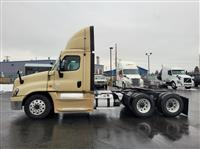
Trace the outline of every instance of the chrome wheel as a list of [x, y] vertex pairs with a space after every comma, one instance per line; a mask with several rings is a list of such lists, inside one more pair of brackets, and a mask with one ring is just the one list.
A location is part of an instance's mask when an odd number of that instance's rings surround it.
[[137, 105], [136, 104], [137, 110], [141, 113], [145, 113], [149, 112], [150, 108], [151, 108], [151, 104], [149, 100], [147, 99], [143, 99], [145, 98], [138, 100]]
[[45, 105], [44, 101], [43, 101], [39, 99], [36, 99], [32, 101], [29, 106], [29, 110], [31, 114], [36, 115], [42, 115], [40, 114], [44, 113], [45, 109], [46, 109], [46, 105]]
[[166, 104], [166, 108], [169, 112], [174, 113], [178, 111], [180, 107], [180, 104], [178, 100], [174, 98], [171, 98], [167, 100]]

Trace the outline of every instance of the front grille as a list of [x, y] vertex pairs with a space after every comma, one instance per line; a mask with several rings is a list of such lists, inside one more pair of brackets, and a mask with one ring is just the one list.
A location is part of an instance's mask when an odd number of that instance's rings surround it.
[[139, 86], [140, 84], [140, 79], [132, 79], [132, 85], [135, 86]]
[[184, 78], [184, 83], [191, 83], [192, 82], [191, 78]]

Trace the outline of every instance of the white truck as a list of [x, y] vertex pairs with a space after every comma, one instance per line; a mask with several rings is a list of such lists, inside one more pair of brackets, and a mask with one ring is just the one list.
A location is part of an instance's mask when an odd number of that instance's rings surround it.
[[189, 89], [191, 88], [193, 83], [192, 84], [192, 80], [191, 76], [187, 75], [186, 76], [186, 71], [184, 69], [180, 68], [173, 68], [163, 67], [160, 73], [160, 79], [168, 85], [172, 87], [173, 89], [177, 89], [177, 87], [186, 87], [184, 88]]
[[116, 82], [116, 86], [124, 88], [136, 86], [134, 87], [142, 87], [144, 86], [144, 82], [139, 73], [137, 66], [134, 62], [126, 61], [120, 61], [118, 62], [117, 75]]

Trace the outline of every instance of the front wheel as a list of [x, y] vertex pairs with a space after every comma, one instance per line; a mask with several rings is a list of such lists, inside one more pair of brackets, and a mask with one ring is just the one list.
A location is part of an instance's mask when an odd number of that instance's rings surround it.
[[173, 81], [171, 82], [171, 86], [173, 89], [177, 89], [176, 83]]
[[51, 112], [52, 106], [50, 102], [46, 96], [38, 94], [37, 94], [30, 96], [26, 101], [24, 105], [24, 110], [27, 116], [34, 119], [42, 119], [47, 117]]

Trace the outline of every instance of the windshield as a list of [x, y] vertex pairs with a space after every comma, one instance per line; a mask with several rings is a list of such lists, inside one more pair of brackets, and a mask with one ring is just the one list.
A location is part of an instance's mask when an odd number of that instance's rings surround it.
[[123, 73], [128, 75], [129, 74], [139, 74], [138, 69], [123, 69]]
[[178, 75], [185, 74], [185, 70], [172, 70], [172, 74], [174, 75]]
[[53, 66], [51, 70], [56, 70], [58, 67], [59, 63], [59, 59], [57, 59]]
[[95, 79], [106, 79], [106, 77], [102, 75], [95, 75]]

